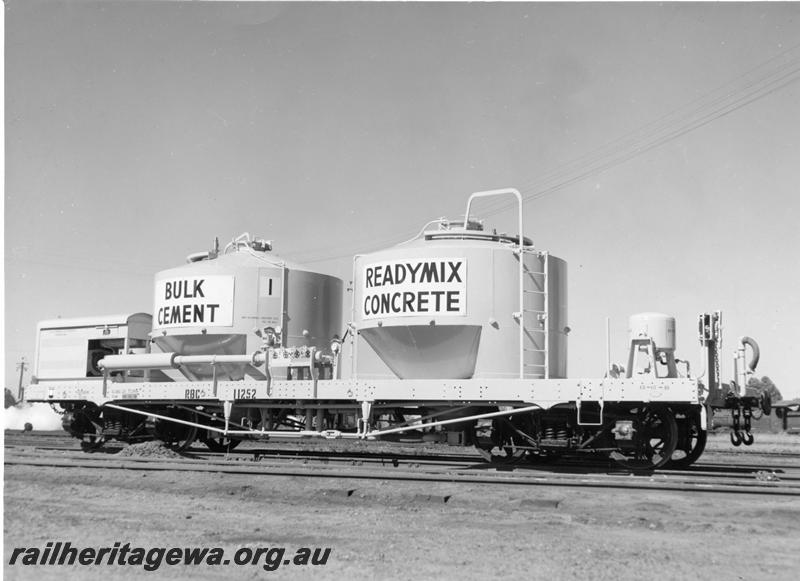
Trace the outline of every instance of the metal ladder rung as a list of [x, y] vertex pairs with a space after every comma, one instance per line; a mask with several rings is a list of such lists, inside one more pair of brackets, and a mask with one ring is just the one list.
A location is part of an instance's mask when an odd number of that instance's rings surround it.
[[[514, 314], [520, 325], [520, 342], [519, 346], [520, 368], [536, 368], [542, 371], [545, 378], [549, 377], [549, 330], [548, 326], [549, 312], [549, 253], [545, 251], [539, 251], [532, 248], [526, 249], [523, 244], [521, 220], [522, 207], [520, 202], [520, 217], [519, 248], [515, 253], [519, 260], [520, 310]], [[525, 262], [525, 256], [529, 253], [541, 259], [542, 272], [529, 267]], [[536, 296], [535, 301], [543, 300], [543, 309], [531, 309], [525, 308], [525, 296]], [[544, 363], [525, 363], [526, 354], [543, 354]], [[539, 338], [530, 337], [534, 332], [542, 335], [544, 344], [542, 349], [526, 348], [524, 343], [540, 345]], [[541, 324], [536, 325], [529, 315], [536, 315], [536, 321]], [[526, 340], [525, 334], [529, 335]]]

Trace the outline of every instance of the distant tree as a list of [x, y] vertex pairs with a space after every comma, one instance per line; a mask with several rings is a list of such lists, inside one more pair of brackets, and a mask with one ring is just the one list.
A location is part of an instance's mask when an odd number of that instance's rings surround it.
[[7, 408], [15, 406], [17, 402], [16, 401], [11, 391], [7, 388], [5, 388], [5, 403], [4, 408], [7, 409]]
[[752, 376], [748, 382], [748, 387], [755, 388], [762, 392], [769, 393], [772, 402], [780, 401], [783, 399], [779, 390], [769, 377], [764, 376], [760, 379]]

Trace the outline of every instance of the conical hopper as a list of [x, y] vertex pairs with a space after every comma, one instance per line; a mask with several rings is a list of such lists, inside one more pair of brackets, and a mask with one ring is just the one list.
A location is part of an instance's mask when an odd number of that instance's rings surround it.
[[478, 325], [414, 325], [410, 326], [385, 326], [361, 330], [361, 335], [391, 370], [401, 379], [468, 379], [474, 375], [482, 327]]

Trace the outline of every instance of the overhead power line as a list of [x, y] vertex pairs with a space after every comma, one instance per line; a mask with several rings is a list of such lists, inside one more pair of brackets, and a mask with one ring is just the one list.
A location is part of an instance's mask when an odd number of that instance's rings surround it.
[[[647, 124], [604, 145], [599, 148], [533, 180], [525, 183], [519, 188], [526, 201], [538, 199], [555, 192], [587, 177], [625, 162], [731, 113], [753, 102], [766, 97], [800, 79], [800, 57], [786, 58], [800, 46], [798, 45], [746, 72], [730, 82]], [[502, 200], [482, 205], [483, 216], [491, 216], [509, 208], [510, 204]]]
[[[690, 132], [700, 128], [749, 104], [764, 98], [800, 79], [800, 58], [792, 55], [800, 46], [795, 45], [744, 73], [729, 82], [670, 112], [663, 116], [613, 140], [596, 149], [536, 178], [523, 183], [519, 189], [525, 201], [536, 200], [561, 190], [588, 177], [626, 162]], [[333, 250], [313, 249], [292, 255], [296, 257], [304, 257], [303, 262], [310, 263], [339, 259], [360, 252], [367, 252], [407, 239], [413, 232], [405, 231], [393, 237], [350, 248]], [[509, 202], [500, 199], [482, 203], [481, 216], [490, 216], [500, 213], [511, 207]]]

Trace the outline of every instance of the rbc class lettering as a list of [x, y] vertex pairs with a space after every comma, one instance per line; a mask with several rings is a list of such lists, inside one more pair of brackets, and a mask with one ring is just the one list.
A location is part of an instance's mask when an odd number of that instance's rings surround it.
[[[161, 307], [157, 314], [157, 320], [160, 325], [197, 323], [214, 323], [219, 304], [180, 304]], [[205, 298], [202, 286], [206, 279], [192, 281], [184, 280], [165, 282], [164, 300], [188, 299]]]

